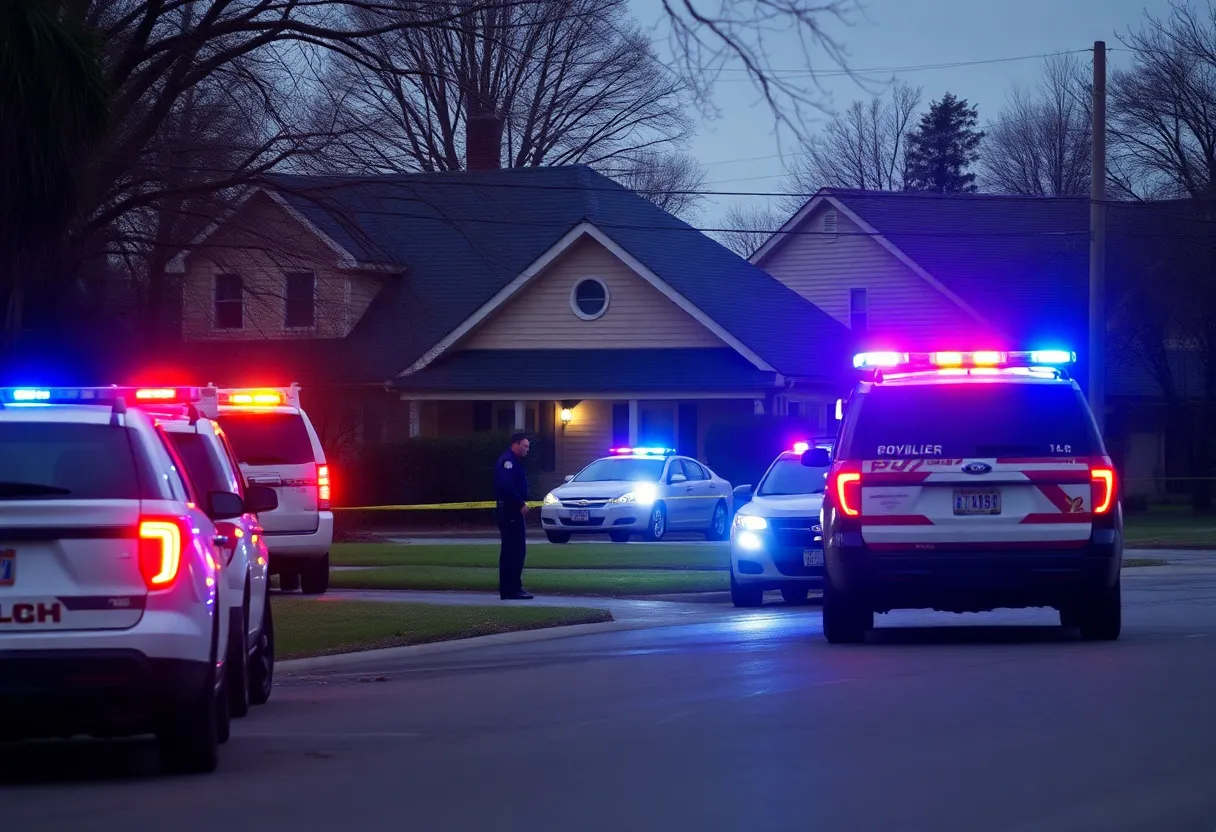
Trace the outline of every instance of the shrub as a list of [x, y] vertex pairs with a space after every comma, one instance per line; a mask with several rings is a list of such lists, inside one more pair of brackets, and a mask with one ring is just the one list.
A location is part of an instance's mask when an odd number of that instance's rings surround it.
[[708, 427], [705, 439], [706, 462], [715, 472], [736, 486], [744, 484], [755, 485], [768, 467], [781, 452], [791, 449], [796, 441], [811, 439], [822, 440], [824, 431], [814, 431], [809, 420], [790, 417], [758, 415], [737, 420], [719, 422]]

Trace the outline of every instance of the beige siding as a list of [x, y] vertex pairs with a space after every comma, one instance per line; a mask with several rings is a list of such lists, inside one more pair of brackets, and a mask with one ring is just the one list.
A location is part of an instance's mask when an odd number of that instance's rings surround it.
[[[875, 240], [860, 233], [861, 229], [842, 213], [838, 213], [838, 234], [812, 233], [795, 235], [758, 264], [771, 275], [847, 326], [850, 322], [850, 289], [867, 288], [870, 333], [877, 335], [888, 333], [929, 339], [947, 330], [957, 337], [961, 329], [978, 328], [969, 314], [904, 264]], [[804, 221], [803, 230], [823, 232], [823, 215], [830, 206], [823, 205]]]
[[[461, 346], [467, 349], [624, 348], [667, 347], [722, 347], [722, 341], [594, 240], [584, 238], [469, 336]], [[581, 279], [595, 276], [607, 285], [609, 296], [608, 309], [600, 318], [590, 321], [579, 318], [571, 308], [571, 290]]]
[[[335, 253], [264, 195], [255, 196], [188, 259], [183, 282], [183, 334], [186, 339], [345, 338], [382, 286], [381, 277], [337, 270]], [[293, 271], [309, 271], [315, 275], [315, 327], [285, 328], [286, 274]], [[214, 278], [223, 273], [239, 274], [244, 283], [244, 326], [240, 329], [219, 329], [215, 328]]]
[[562, 477], [577, 473], [581, 468], [605, 454], [612, 442], [612, 400], [583, 400], [573, 410], [573, 419], [562, 434], [559, 428], [557, 438], [556, 473]]

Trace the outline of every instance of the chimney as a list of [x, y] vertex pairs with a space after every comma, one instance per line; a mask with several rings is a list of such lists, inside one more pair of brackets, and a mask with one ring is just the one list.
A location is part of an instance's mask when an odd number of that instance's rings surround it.
[[470, 102], [466, 119], [466, 169], [470, 171], [495, 170], [501, 168], [503, 120], [492, 108]]

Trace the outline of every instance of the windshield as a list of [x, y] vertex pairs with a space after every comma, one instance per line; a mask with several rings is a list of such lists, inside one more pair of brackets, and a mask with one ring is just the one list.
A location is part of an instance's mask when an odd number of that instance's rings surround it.
[[127, 429], [97, 424], [0, 422], [0, 500], [109, 499], [140, 499], [141, 494], [135, 461]]
[[617, 481], [640, 482], [659, 482], [665, 463], [664, 459], [647, 459], [620, 457], [597, 460], [589, 465], [573, 478], [572, 482], [596, 482]]
[[225, 413], [220, 416], [218, 421], [226, 433], [239, 462], [253, 466], [310, 464], [315, 461], [309, 435], [301, 417], [293, 413]]
[[785, 496], [815, 494], [822, 494], [825, 490], [826, 476], [828, 469], [825, 467], [815, 468], [803, 466], [798, 458], [778, 460], [763, 478], [756, 492], [757, 496]]
[[876, 387], [863, 397], [855, 421], [845, 439], [844, 456], [856, 459], [878, 459], [919, 457], [990, 458], [1005, 456], [1087, 456], [1100, 447], [1090, 415], [1078, 393], [1070, 386], [1021, 383], [972, 383], [910, 387]]

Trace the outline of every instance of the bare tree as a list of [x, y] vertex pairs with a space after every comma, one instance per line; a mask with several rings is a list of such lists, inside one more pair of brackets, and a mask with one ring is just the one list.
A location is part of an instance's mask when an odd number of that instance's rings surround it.
[[714, 231], [713, 235], [725, 246], [743, 258], [748, 258], [763, 245], [788, 218], [789, 214], [773, 204], [740, 204], [736, 203], [728, 207], [724, 216], [725, 227]]
[[808, 139], [804, 157], [799, 157], [791, 172], [795, 192], [813, 192], [822, 187], [855, 188], [870, 190], [903, 190], [907, 184], [906, 155], [906, 137], [922, 98], [922, 90], [902, 83], [893, 85], [889, 99], [874, 97], [869, 102], [855, 101], [844, 112], [833, 116], [821, 133]]
[[1162, 19], [1147, 14], [1143, 28], [1120, 39], [1135, 53], [1132, 68], [1114, 73], [1110, 85], [1108, 119], [1110, 165], [1107, 173], [1118, 191], [1138, 199], [1186, 196], [1209, 197], [1216, 193], [1216, 56], [1216, 8], [1210, 6], [1202, 13], [1181, 0], [1172, 0], [1170, 14]]
[[703, 189], [706, 183], [704, 169], [694, 158], [684, 153], [645, 150], [617, 158], [612, 165], [601, 167], [602, 171], [626, 187], [642, 195], [662, 209], [687, 221], [694, 220], [704, 199]]
[[1059, 54], [1047, 59], [1037, 89], [1030, 91], [1015, 87], [1006, 106], [995, 124], [989, 125], [985, 139], [985, 152], [980, 161], [981, 188], [989, 192], [1038, 196], [1081, 196], [1089, 194], [1092, 138], [1088, 83], [1082, 63], [1072, 54]]

